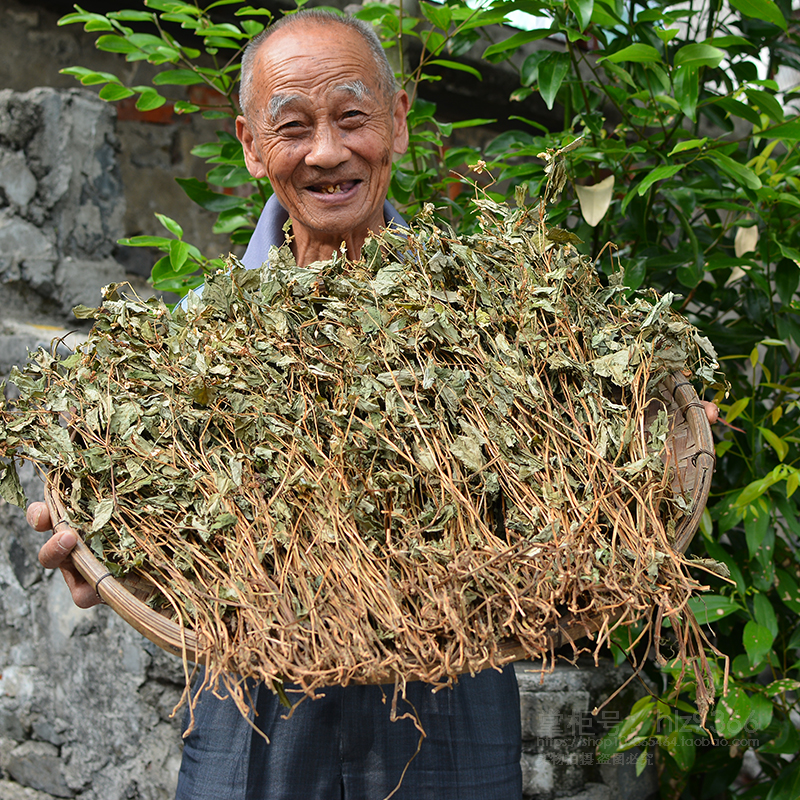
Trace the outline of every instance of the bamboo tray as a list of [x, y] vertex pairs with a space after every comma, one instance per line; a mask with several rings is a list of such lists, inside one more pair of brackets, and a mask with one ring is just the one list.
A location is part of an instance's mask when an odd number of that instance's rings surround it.
[[[662, 407], [668, 413], [670, 428], [664, 458], [667, 468], [672, 470], [672, 487], [674, 496], [682, 496], [688, 512], [676, 525], [674, 549], [684, 553], [697, 530], [707, 501], [715, 462], [713, 437], [706, 413], [693, 387], [682, 374], [677, 373], [661, 382], [658, 393], [649, 403], [648, 414], [654, 417]], [[152, 586], [143, 575], [130, 574], [119, 580], [113, 577], [80, 537], [71, 557], [77, 569], [96, 590], [99, 597], [130, 625], [149, 640], [169, 653], [194, 661], [202, 660], [203, 647], [196, 634], [148, 605], [147, 601], [153, 591]], [[600, 620], [578, 622], [568, 616], [549, 632], [550, 648], [555, 649], [595, 633], [604, 624]], [[54, 474], [45, 487], [45, 498], [53, 521], [67, 521], [67, 513], [58, 491], [58, 476]], [[527, 656], [515, 640], [509, 640], [500, 644], [498, 656], [503, 663], [518, 660]], [[384, 682], [391, 683], [395, 677], [387, 675]]]

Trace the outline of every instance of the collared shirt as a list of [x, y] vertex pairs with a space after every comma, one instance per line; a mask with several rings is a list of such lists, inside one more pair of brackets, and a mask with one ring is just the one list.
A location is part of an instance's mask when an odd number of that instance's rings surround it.
[[[285, 233], [283, 229], [289, 218], [289, 214], [278, 201], [277, 196], [273, 194], [267, 201], [258, 222], [250, 242], [241, 260], [246, 269], [259, 269], [263, 263], [268, 262], [269, 251], [272, 246], [281, 246], [285, 241]], [[399, 213], [389, 202], [385, 200], [383, 209], [384, 219], [387, 225], [394, 223], [403, 227], [407, 227], [406, 223]]]

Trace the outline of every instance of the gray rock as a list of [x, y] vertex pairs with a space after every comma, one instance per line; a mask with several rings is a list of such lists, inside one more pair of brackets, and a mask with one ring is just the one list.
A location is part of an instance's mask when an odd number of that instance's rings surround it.
[[125, 281], [125, 272], [117, 262], [110, 258], [99, 261], [73, 258], [68, 256], [59, 263], [55, 276], [60, 303], [65, 315], [79, 304], [95, 307], [99, 306], [102, 301], [100, 289], [107, 284]]
[[63, 764], [60, 759], [58, 748], [44, 742], [26, 741], [13, 750], [8, 757], [6, 768], [13, 780], [22, 785], [58, 797], [71, 797], [75, 794], [68, 786], [64, 776]]
[[52, 795], [46, 794], [10, 781], [0, 780], [0, 800], [52, 800]]
[[565, 797], [559, 798], [559, 800], [616, 800], [609, 787], [598, 783], [587, 783], [582, 791], [576, 794]]
[[9, 201], [22, 209], [26, 207], [36, 194], [37, 188], [37, 182], [35, 177], [28, 167], [23, 153], [16, 151], [2, 151], [0, 155], [0, 185]]
[[[24, 737], [25, 733], [21, 720], [19, 718], [19, 711], [16, 707], [14, 710], [0, 708], [0, 738], [5, 738], [11, 740], [21, 741]], [[0, 798], [4, 797], [0, 792]]]
[[4, 88], [0, 93], [0, 144], [16, 150], [22, 149], [31, 139], [40, 124], [40, 108], [26, 101], [25, 96]]
[[49, 279], [52, 284], [53, 271], [57, 261], [57, 253], [53, 238], [47, 231], [37, 227], [20, 217], [12, 215], [7, 208], [0, 212], [0, 281], [19, 281], [23, 279], [23, 265], [28, 264], [28, 273], [39, 285], [48, 278], [46, 276], [49, 269]]

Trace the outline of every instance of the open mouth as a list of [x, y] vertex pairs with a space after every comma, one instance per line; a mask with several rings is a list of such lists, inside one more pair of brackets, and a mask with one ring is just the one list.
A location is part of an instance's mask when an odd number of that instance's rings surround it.
[[324, 183], [313, 185], [308, 187], [309, 191], [322, 194], [344, 194], [352, 190], [360, 181], [356, 180], [351, 180], [338, 183]]

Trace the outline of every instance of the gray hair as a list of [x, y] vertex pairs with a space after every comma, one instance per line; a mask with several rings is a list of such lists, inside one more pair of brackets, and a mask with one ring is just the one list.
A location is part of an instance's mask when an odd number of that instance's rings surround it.
[[255, 57], [262, 44], [273, 34], [281, 29], [308, 22], [343, 25], [357, 32], [368, 46], [373, 56], [377, 70], [378, 86], [385, 99], [390, 99], [397, 88], [393, 72], [379, 38], [370, 24], [356, 18], [321, 9], [305, 9], [292, 14], [286, 15], [268, 27], [248, 43], [243, 54], [241, 63], [239, 100], [243, 115], [249, 120], [253, 111], [252, 104], [252, 89]]

